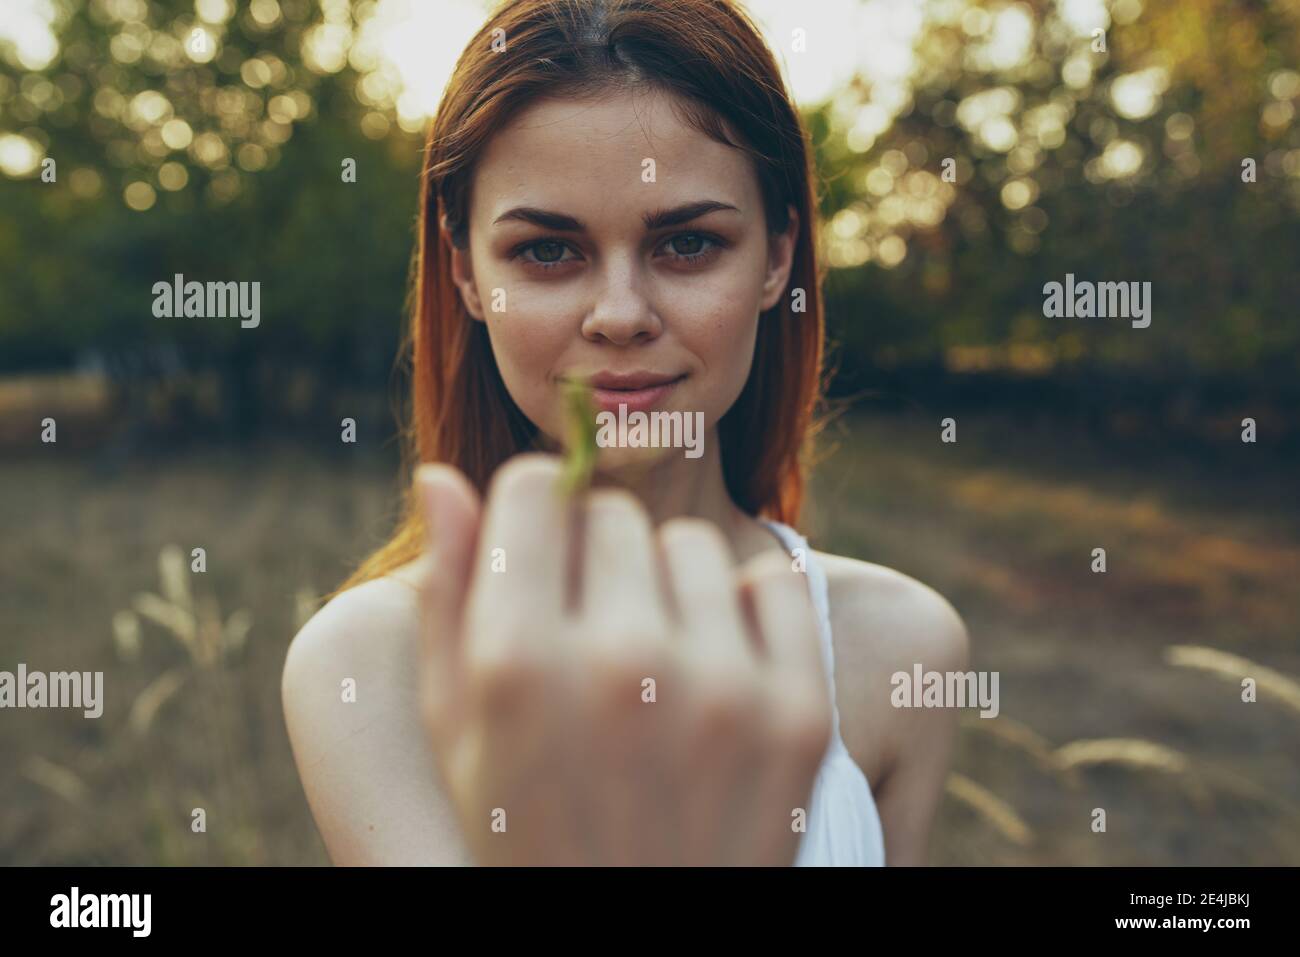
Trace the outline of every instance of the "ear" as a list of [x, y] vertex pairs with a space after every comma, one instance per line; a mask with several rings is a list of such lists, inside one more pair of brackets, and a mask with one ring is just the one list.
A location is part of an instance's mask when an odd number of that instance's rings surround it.
[[460, 249], [452, 242], [451, 235], [444, 222], [441, 227], [444, 239], [451, 251], [451, 266], [452, 278], [460, 293], [461, 299], [471, 317], [479, 321], [484, 321], [484, 313], [474, 280], [471, 260], [468, 248]]
[[791, 203], [787, 207], [789, 215], [789, 224], [784, 232], [777, 234], [768, 234], [769, 253], [767, 271], [764, 279], [760, 311], [765, 311], [773, 307], [785, 292], [792, 268], [794, 250], [799, 232], [799, 214]]

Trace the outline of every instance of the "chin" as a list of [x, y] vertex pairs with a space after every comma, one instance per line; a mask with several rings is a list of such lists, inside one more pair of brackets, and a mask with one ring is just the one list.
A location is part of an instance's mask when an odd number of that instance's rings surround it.
[[682, 448], [664, 447], [610, 447], [598, 449], [595, 464], [595, 474], [616, 481], [634, 481], [645, 473], [676, 458], [683, 458]]

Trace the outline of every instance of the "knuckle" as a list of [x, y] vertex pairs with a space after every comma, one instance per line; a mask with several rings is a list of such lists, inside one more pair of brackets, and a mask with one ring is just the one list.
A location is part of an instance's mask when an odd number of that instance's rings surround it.
[[799, 693], [783, 695], [771, 708], [773, 734], [777, 740], [777, 746], [792, 758], [803, 763], [818, 763], [830, 744], [833, 731], [833, 720], [829, 700], [825, 695], [806, 690]]
[[589, 649], [590, 672], [602, 703], [608, 705], [639, 704], [645, 679], [653, 679], [657, 685], [663, 682], [670, 666], [669, 658], [641, 636], [626, 636], [626, 640], [604, 641]]
[[699, 694], [695, 705], [698, 730], [705, 738], [732, 737], [744, 731], [756, 729], [761, 712], [760, 700], [753, 687], [748, 681], [733, 675], [714, 677]]
[[488, 710], [497, 710], [527, 698], [540, 681], [541, 671], [531, 657], [515, 646], [505, 642], [491, 642], [477, 648], [466, 657], [466, 679], [482, 706]]

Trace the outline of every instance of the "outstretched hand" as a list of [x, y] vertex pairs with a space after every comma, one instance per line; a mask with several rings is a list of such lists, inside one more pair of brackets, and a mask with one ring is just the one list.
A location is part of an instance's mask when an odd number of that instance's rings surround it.
[[806, 579], [776, 550], [735, 569], [727, 541], [716, 527], [699, 519], [672, 519], [655, 530], [643, 506], [627, 491], [599, 489], [573, 499], [560, 491], [562, 467], [554, 455], [519, 455], [498, 469], [484, 504], [462, 473], [448, 466], [421, 466], [416, 484], [429, 534], [422, 586], [422, 708], [441, 774], [471, 853], [482, 864], [780, 865], [793, 863], [800, 835], [795, 829], [831, 735], [831, 706]]

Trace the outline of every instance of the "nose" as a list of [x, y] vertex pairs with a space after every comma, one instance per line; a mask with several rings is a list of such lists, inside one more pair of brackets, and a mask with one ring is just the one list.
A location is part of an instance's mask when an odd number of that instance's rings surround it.
[[633, 260], [611, 257], [605, 264], [599, 280], [601, 284], [594, 304], [582, 327], [583, 336], [593, 341], [603, 339], [617, 346], [652, 341], [662, 333], [662, 324], [644, 290], [644, 278]]

